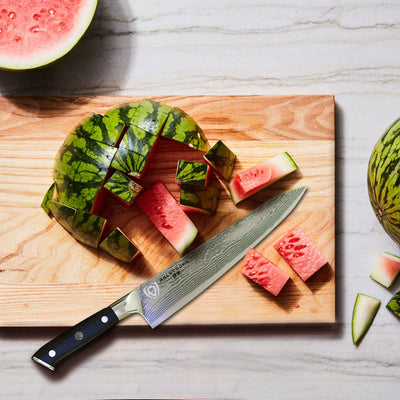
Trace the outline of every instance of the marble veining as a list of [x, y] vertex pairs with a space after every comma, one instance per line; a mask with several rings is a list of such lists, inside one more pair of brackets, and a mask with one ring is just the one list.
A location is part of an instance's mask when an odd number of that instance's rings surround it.
[[[372, 147], [388, 125], [399, 116], [400, 92], [400, 3], [394, 0], [384, 1], [304, 0], [279, 2], [256, 0], [245, 2], [237, 0], [205, 1], [164, 1], [102, 0], [92, 25], [78, 46], [63, 59], [46, 69], [21, 73], [0, 71], [0, 94], [4, 96], [123, 94], [141, 95], [188, 94], [334, 94], [336, 99], [336, 212], [337, 324], [330, 326], [173, 328], [161, 326], [153, 331], [148, 327], [131, 328], [120, 327], [66, 364], [54, 375], [31, 362], [30, 357], [37, 348], [61, 332], [60, 328], [42, 329], [0, 328], [0, 398], [9, 399], [191, 398], [244, 399], [359, 399], [394, 398], [398, 396], [400, 371], [399, 352], [400, 321], [383, 307], [400, 285], [398, 281], [389, 291], [368, 278], [375, 257], [381, 250], [400, 254], [400, 249], [384, 234], [369, 205], [366, 187], [366, 169]], [[357, 291], [381, 298], [382, 306], [371, 329], [359, 347], [353, 346], [350, 333], [352, 309]]]

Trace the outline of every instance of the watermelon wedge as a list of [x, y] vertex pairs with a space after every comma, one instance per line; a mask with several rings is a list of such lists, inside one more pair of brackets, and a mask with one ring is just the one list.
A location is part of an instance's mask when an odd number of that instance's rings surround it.
[[304, 282], [308, 279], [327, 263], [326, 259], [312, 241], [298, 225], [297, 227], [292, 230], [282, 237], [274, 246], [275, 248], [301, 278]]
[[97, 5], [97, 0], [77, 0], [71, 1], [37, 0], [24, 1], [16, 0], [1, 1], [0, 15], [0, 68], [15, 70], [33, 69], [47, 65], [62, 57], [72, 49], [80, 39], [92, 21]]
[[242, 273], [249, 278], [264, 288], [269, 292], [275, 296], [279, 294], [289, 279], [289, 275], [280, 269], [273, 263], [267, 259], [254, 249], [249, 249], [243, 261]]
[[378, 299], [359, 293], [357, 295], [353, 310], [352, 321], [352, 333], [353, 343], [357, 344], [366, 333], [370, 327], [376, 315], [381, 303], [382, 302]]
[[140, 194], [137, 199], [137, 203], [153, 223], [155, 226], [179, 253], [181, 254], [188, 248], [195, 238], [198, 232], [196, 227], [179, 205], [162, 181], [158, 180]]
[[273, 158], [267, 160], [262, 163], [252, 167], [235, 175], [232, 179], [228, 187], [232, 199], [235, 204], [251, 196], [299, 168], [291, 157], [286, 151]]
[[398, 275], [400, 271], [400, 257], [394, 255], [387, 252], [381, 252], [377, 257], [372, 270], [370, 277], [377, 282], [381, 284], [387, 288], [391, 286]]

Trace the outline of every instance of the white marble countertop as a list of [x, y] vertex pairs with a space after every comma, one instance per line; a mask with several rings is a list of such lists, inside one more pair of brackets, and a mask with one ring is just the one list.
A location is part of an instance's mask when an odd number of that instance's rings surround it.
[[[366, 189], [366, 167], [373, 145], [387, 126], [400, 115], [400, 5], [399, 1], [289, 0], [285, 2], [224, 0], [188, 0], [164, 1], [102, 0], [91, 28], [77, 47], [63, 59], [50, 67], [38, 71], [19, 73], [0, 71], [0, 95], [132, 94], [137, 95], [175, 94], [332, 94], [336, 95], [337, 181], [337, 233], [336, 238], [337, 324], [332, 326], [176, 328], [160, 326], [157, 330], [121, 327], [69, 361], [57, 373], [52, 373], [30, 361], [33, 351], [62, 331], [58, 328], [42, 329], [0, 328], [0, 399], [224, 398], [229, 399], [359, 399], [394, 398], [399, 394], [400, 371], [400, 321], [383, 307], [399, 285], [398, 281], [392, 290], [385, 289], [368, 278], [375, 255], [384, 250], [400, 254], [400, 250], [383, 231], [372, 212]], [[381, 298], [382, 306], [371, 329], [359, 347], [353, 346], [351, 338], [351, 314], [357, 291]]]

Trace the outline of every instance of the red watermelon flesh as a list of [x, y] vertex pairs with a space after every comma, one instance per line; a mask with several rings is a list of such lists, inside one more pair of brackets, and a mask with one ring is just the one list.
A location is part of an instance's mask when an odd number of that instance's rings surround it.
[[286, 151], [276, 156], [237, 174], [233, 177], [228, 187], [232, 200], [236, 204], [258, 192], [297, 169], [298, 167], [292, 158]]
[[161, 180], [159, 180], [154, 183], [137, 197], [137, 203], [149, 218], [155, 226], [179, 253], [181, 254], [188, 248], [195, 238], [198, 232], [197, 228], [186, 214]]
[[298, 226], [281, 238], [274, 246], [275, 248], [301, 278], [304, 282], [323, 266], [327, 263], [326, 259], [309, 237], [305, 234], [303, 230]]
[[61, 57], [75, 45], [86, 30], [92, 20], [97, 4], [97, 0], [31, 0], [27, 1], [15, 0], [0, 0], [0, 46], [2, 50], [0, 54], [0, 67], [8, 69], [23, 69], [34, 68], [45, 65]]
[[246, 254], [243, 263], [242, 273], [250, 279], [263, 287], [272, 294], [276, 296], [278, 295], [286, 283], [289, 279], [289, 277], [284, 271], [280, 270], [277, 266], [267, 259], [254, 249], [250, 249]]

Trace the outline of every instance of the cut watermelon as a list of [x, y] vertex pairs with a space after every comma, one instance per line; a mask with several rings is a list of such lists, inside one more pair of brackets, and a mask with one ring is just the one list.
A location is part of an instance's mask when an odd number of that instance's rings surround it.
[[204, 158], [210, 166], [214, 168], [216, 172], [226, 180], [229, 180], [232, 174], [235, 164], [236, 156], [220, 139], [204, 154]]
[[282, 256], [300, 277], [304, 282], [308, 279], [323, 266], [328, 262], [316, 246], [300, 227], [298, 226], [281, 238], [274, 246], [275, 248]]
[[286, 151], [273, 158], [239, 173], [234, 176], [228, 187], [232, 200], [236, 204], [263, 189], [292, 172], [298, 168], [291, 156]]
[[179, 160], [177, 164], [176, 177], [176, 182], [179, 184], [187, 184], [194, 185], [207, 186], [209, 181], [210, 169], [208, 164], [183, 160]]
[[104, 185], [104, 189], [105, 189], [121, 203], [127, 207], [131, 206], [136, 197], [142, 189], [142, 187], [120, 171], [115, 171], [111, 177], [107, 181]]
[[244, 259], [243, 264], [242, 273], [250, 279], [263, 287], [272, 294], [276, 296], [280, 293], [282, 289], [289, 279], [289, 275], [288, 275], [254, 249], [249, 249]]
[[182, 184], [180, 194], [180, 201], [179, 203], [182, 207], [184, 211], [189, 212], [197, 212], [206, 214], [210, 215], [214, 214], [218, 206], [220, 193], [218, 189], [213, 187], [205, 187], [201, 186], [189, 185]]
[[387, 288], [390, 287], [398, 275], [400, 271], [400, 257], [394, 255], [387, 252], [381, 252], [377, 257], [370, 276], [372, 279], [381, 284]]
[[168, 190], [162, 181], [158, 180], [138, 196], [137, 201], [138, 204], [156, 227], [178, 252], [181, 254], [188, 248], [195, 238], [198, 232], [196, 227], [179, 205], [173, 196]]
[[35, 0], [26, 1], [14, 0], [2, 0], [0, 7], [0, 46], [1, 50], [0, 57], [0, 67], [5, 69], [18, 70], [31, 69], [47, 65], [62, 57], [74, 47], [89, 26], [97, 6], [97, 0], [77, 0], [73, 1]]
[[353, 343], [356, 345], [365, 334], [368, 330], [372, 323], [380, 306], [381, 301], [375, 298], [359, 293], [357, 295], [353, 311], [352, 322], [352, 333]]
[[55, 193], [55, 182], [53, 182], [53, 183], [49, 188], [46, 193], [42, 201], [41, 206], [44, 211], [45, 211], [50, 217], [51, 213], [49, 206], [50, 201], [52, 201]]
[[129, 263], [137, 256], [141, 253], [140, 252], [136, 245], [118, 228], [115, 228], [99, 245], [99, 247], [114, 257], [121, 261]]
[[386, 308], [394, 314], [400, 317], [400, 291], [399, 291], [395, 293], [388, 303], [387, 302]]

